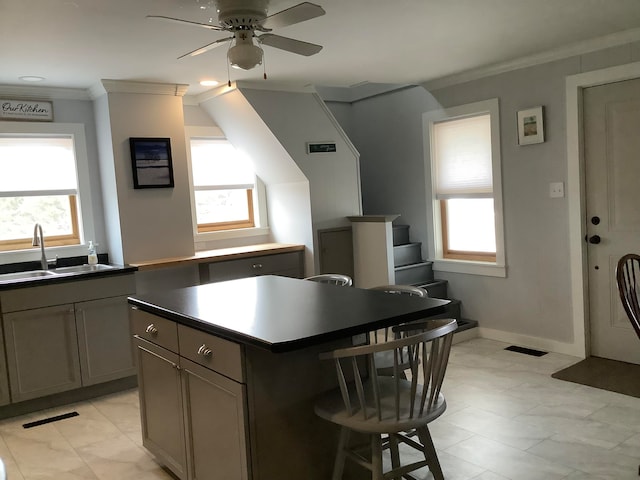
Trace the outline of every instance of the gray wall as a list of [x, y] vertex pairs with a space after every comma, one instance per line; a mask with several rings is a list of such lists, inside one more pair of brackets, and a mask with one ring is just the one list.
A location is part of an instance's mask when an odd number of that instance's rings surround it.
[[[428, 86], [418, 86], [352, 102], [327, 102], [338, 118], [346, 121], [345, 127], [361, 155], [361, 173], [364, 214], [401, 214], [400, 222], [410, 224], [412, 241], [431, 242], [426, 200], [430, 195], [430, 186], [425, 184], [422, 113], [429, 110], [496, 98], [500, 101], [502, 172], [507, 270], [507, 278], [436, 272], [436, 277], [448, 280], [450, 297], [462, 299], [462, 317], [478, 320], [485, 331], [500, 331], [512, 334], [512, 338], [535, 338], [568, 344], [574, 341], [572, 320], [569, 251], [568, 204], [566, 198], [553, 199], [548, 196], [550, 182], [567, 182], [565, 76], [635, 61], [640, 58], [638, 44], [632, 44], [454, 85], [428, 90]], [[540, 105], [545, 107], [545, 143], [521, 147], [517, 145], [516, 111]], [[428, 249], [423, 245], [425, 258]]]

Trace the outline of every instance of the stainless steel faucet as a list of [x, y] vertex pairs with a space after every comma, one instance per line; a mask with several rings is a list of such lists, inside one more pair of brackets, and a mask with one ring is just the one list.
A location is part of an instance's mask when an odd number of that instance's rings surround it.
[[34, 246], [40, 246], [41, 250], [41, 270], [48, 270], [48, 264], [45, 253], [44, 240], [42, 226], [37, 222], [34, 227], [33, 239], [32, 244]]

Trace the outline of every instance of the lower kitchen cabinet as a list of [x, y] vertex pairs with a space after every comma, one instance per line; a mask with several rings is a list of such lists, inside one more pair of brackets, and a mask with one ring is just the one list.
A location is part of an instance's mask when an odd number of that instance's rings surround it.
[[182, 394], [178, 355], [159, 346], [136, 337], [135, 342], [137, 353], [139, 395], [143, 445], [181, 480], [187, 480], [185, 437]]
[[80, 367], [74, 309], [72, 304], [68, 304], [3, 314], [7, 362], [12, 402], [18, 402], [81, 387]]
[[115, 297], [88, 301], [75, 304], [75, 313], [82, 381], [83, 386], [93, 385], [136, 374], [132, 344], [130, 338], [127, 296]]
[[0, 329], [0, 406], [6, 405], [10, 403], [10, 395], [6, 362], [6, 358], [4, 346], [4, 338], [1, 327]]
[[184, 395], [184, 407], [188, 461], [189, 479], [200, 480], [214, 480], [233, 479], [244, 480], [248, 479], [245, 422], [245, 386], [181, 357], [180, 362]]
[[[138, 377], [143, 445], [181, 480], [245, 480], [249, 479], [246, 401], [246, 386], [214, 370], [217, 359], [210, 362], [210, 358], [227, 356], [221, 353], [229, 345], [233, 351], [237, 345], [182, 326], [180, 344], [178, 349], [176, 324], [138, 310], [132, 310], [132, 323], [137, 351]], [[236, 369], [235, 365], [228, 365], [228, 359], [224, 357], [221, 370]], [[185, 357], [201, 358], [204, 366]]]
[[[135, 375], [136, 371], [129, 322], [127, 296], [135, 292], [135, 281], [132, 273], [91, 279], [14, 289], [0, 291], [0, 306], [4, 338], [0, 346], [4, 346], [5, 353], [0, 360], [0, 405], [25, 401]], [[2, 383], [8, 378], [8, 390]], [[2, 364], [6, 354], [6, 370]]]

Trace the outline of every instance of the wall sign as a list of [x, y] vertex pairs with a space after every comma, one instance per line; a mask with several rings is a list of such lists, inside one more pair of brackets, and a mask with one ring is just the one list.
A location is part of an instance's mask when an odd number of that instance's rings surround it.
[[336, 153], [336, 142], [308, 142], [307, 145], [307, 153]]
[[39, 121], [53, 121], [53, 111], [52, 102], [46, 101], [34, 101], [20, 100], [0, 99], [0, 120], [16, 120]]

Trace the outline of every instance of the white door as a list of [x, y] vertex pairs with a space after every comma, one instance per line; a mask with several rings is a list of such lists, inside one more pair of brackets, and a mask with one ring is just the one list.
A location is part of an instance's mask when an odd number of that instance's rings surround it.
[[640, 364], [640, 342], [622, 308], [615, 279], [615, 270], [618, 259], [627, 252], [640, 253], [640, 79], [636, 79], [584, 89], [583, 105], [587, 227], [589, 282], [589, 302], [591, 355]]

